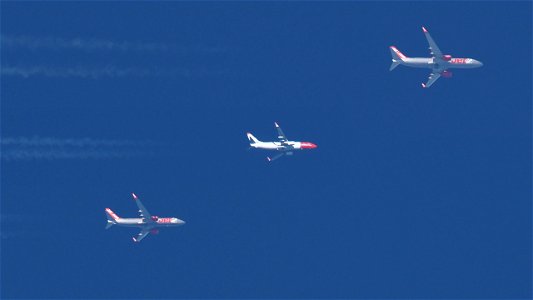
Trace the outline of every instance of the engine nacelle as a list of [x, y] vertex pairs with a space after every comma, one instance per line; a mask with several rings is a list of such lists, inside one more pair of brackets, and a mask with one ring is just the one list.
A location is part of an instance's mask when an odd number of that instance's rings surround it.
[[442, 59], [445, 61], [450, 61], [452, 57], [451, 55], [443, 55]]
[[446, 70], [442, 72], [441, 75], [445, 78], [451, 78], [453, 74], [452, 72]]
[[158, 221], [159, 217], [157, 216], [153, 216], [151, 217], [152, 221]]

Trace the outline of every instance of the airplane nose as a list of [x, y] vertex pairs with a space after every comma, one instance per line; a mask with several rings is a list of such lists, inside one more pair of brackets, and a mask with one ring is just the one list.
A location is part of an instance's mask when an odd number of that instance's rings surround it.
[[184, 222], [183, 220], [176, 218], [175, 217], [172, 223], [174, 223], [180, 225], [185, 224], [185, 220]]
[[304, 149], [313, 149], [317, 148], [317, 145], [313, 143], [309, 142], [302, 142], [301, 144], [301, 148]]

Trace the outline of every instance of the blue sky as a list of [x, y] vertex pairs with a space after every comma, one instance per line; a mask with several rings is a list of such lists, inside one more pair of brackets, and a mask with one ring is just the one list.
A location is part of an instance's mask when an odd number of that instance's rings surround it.
[[[1, 115], [2, 136], [1, 211], [1, 297], [8, 298], [238, 298], [248, 297], [323, 298], [530, 298], [532, 277], [531, 166], [532, 6], [527, 2], [376, 2], [199, 2], [69, 2], [2, 2]], [[484, 68], [454, 71], [453, 79], [441, 79], [429, 89], [420, 88], [430, 72], [401, 66], [389, 73], [389, 45], [395, 45], [407, 56], [428, 56], [428, 49], [420, 27], [426, 26], [444, 53], [481, 60]], [[105, 227], [104, 207], [111, 207], [119, 216], [134, 217], [137, 212], [129, 193], [135, 192], [153, 214], [180, 217], [188, 224], [147, 237], [140, 245], [130, 241], [136, 229]], [[265, 152], [247, 151], [246, 131], [266, 140], [276, 138], [273, 122], [278, 121], [290, 139], [312, 141], [319, 147], [267, 164]]]

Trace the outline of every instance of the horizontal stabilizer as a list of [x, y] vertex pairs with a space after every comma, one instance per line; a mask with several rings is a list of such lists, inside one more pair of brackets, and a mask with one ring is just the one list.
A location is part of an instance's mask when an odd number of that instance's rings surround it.
[[113, 221], [107, 220], [107, 224], [105, 228], [106, 229], [108, 229], [115, 224]]
[[271, 162], [278, 159], [279, 158], [286, 154], [287, 153], [282, 152], [278, 154], [271, 158], [272, 157], [267, 157], [267, 159], [270, 163]]
[[397, 67], [399, 64], [400, 66], [400, 63], [394, 60], [393, 60], [391, 65], [389, 69], [389, 71], [391, 71]]

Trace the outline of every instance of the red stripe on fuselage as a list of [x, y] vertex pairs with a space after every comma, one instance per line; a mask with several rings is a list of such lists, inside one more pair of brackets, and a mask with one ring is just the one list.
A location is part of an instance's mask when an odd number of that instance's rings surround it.
[[465, 64], [467, 63], [467, 59], [465, 58], [451, 58], [449, 62], [453, 64]]

